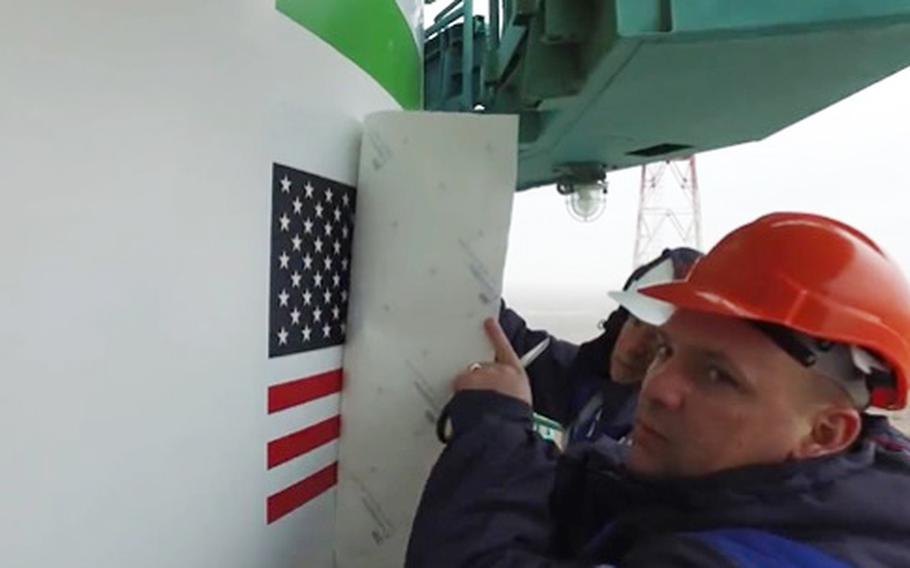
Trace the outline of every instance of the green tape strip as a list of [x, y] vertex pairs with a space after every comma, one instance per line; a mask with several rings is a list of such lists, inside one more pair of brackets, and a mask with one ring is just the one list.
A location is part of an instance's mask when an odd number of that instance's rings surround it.
[[558, 447], [562, 447], [564, 431], [561, 424], [549, 418], [534, 412], [533, 417], [533, 429], [544, 439], [554, 442]]
[[281, 12], [330, 44], [374, 78], [405, 109], [414, 110], [422, 107], [422, 64], [410, 25], [394, 0], [276, 0], [276, 8]]

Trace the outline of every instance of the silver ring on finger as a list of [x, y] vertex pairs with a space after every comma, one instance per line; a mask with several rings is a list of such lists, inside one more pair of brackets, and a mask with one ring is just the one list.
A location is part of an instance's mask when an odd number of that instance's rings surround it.
[[468, 370], [469, 372], [473, 372], [482, 368], [483, 366], [480, 362], [475, 362], [470, 365], [469, 364]]

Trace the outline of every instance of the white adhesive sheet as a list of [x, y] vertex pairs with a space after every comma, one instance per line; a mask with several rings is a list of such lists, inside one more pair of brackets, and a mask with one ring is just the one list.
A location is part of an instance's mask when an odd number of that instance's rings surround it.
[[360, 162], [347, 342], [344, 357], [345, 381], [342, 399], [342, 428], [336, 530], [336, 567], [401, 567], [413, 517], [424, 483], [442, 447], [435, 437], [435, 419], [451, 395], [451, 379], [472, 361], [491, 359], [492, 350], [482, 330], [482, 321], [498, 311], [517, 165], [517, 120], [513, 117], [444, 113], [392, 112], [373, 114], [366, 119]]

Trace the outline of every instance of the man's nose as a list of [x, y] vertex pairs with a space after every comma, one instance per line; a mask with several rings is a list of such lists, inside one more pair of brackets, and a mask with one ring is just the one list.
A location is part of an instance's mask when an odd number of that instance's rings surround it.
[[685, 373], [683, 366], [671, 360], [651, 369], [645, 379], [642, 389], [641, 397], [649, 403], [663, 407], [670, 410], [677, 410], [683, 407], [690, 388]]

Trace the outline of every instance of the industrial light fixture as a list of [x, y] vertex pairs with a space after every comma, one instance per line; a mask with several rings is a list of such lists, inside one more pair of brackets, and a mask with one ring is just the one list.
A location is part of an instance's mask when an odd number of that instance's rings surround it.
[[593, 222], [601, 216], [605, 209], [608, 184], [605, 178], [593, 182], [566, 184], [561, 183], [556, 185], [557, 192], [566, 197], [566, 207], [571, 217], [580, 222]]

